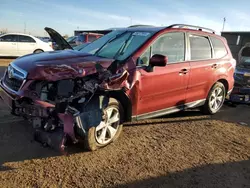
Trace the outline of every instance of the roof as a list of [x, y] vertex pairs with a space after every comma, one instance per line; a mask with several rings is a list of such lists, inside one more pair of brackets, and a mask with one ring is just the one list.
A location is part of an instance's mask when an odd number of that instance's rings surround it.
[[157, 32], [162, 30], [166, 28], [167, 27], [131, 27], [127, 28], [118, 29], [116, 30], [120, 30], [135, 31], [144, 31], [153, 32]]
[[[157, 33], [158, 32], [165, 29], [169, 29], [173, 28], [183, 30], [192, 30], [196, 31], [205, 32], [213, 34], [215, 34], [215, 31], [211, 29], [203, 27], [191, 25], [183, 24], [172, 24], [174, 25], [165, 26], [157, 27], [159, 26], [145, 25], [133, 25], [128, 27], [118, 28], [112, 28], [108, 30], [95, 30], [89, 31], [91, 30], [81, 31], [84, 32], [95, 32], [105, 34], [114, 30], [134, 31], [145, 31]], [[74, 32], [78, 32], [80, 31], [76, 31]]]
[[39, 39], [36, 37], [28, 34], [20, 33], [6, 33], [4, 34], [3, 34], [0, 36], [5, 35], [22, 35], [31, 37]]
[[16, 35], [22, 35], [35, 37], [33, 36], [28, 34], [20, 33], [6, 33], [2, 35], [7, 35], [11, 34]]

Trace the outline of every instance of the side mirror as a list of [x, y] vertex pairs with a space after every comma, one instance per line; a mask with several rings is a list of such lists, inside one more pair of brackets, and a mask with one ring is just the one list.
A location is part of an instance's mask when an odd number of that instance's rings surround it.
[[168, 58], [166, 58], [168, 57], [163, 55], [157, 54], [153, 55], [150, 59], [150, 62], [149, 63], [151, 67], [158, 66], [163, 67], [167, 65]]

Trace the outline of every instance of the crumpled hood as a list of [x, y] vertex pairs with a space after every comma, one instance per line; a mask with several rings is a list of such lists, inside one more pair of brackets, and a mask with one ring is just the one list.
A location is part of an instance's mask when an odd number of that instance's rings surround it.
[[112, 59], [103, 58], [91, 55], [92, 54], [83, 53], [78, 51], [70, 50], [63, 50], [65, 51], [60, 51], [46, 52], [38, 54], [30, 54], [19, 58], [11, 63], [15, 65], [28, 73], [27, 79], [44, 80], [53, 81], [72, 78], [78, 77], [82, 77], [88, 75], [96, 73], [99, 65], [105, 69], [109, 67], [114, 60]]

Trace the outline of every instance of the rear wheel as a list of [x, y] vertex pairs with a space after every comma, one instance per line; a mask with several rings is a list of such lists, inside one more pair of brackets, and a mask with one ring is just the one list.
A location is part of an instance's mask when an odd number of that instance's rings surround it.
[[225, 99], [226, 91], [224, 85], [220, 82], [218, 82], [214, 84], [214, 85], [211, 89], [207, 97], [205, 105], [202, 107], [202, 111], [206, 114], [214, 114], [218, 112], [221, 108], [223, 104]]
[[39, 49], [38, 49], [33, 52], [35, 53], [40, 53], [45, 52], [43, 50]]
[[118, 138], [121, 133], [122, 129], [123, 109], [122, 105], [115, 99], [111, 98], [107, 107], [104, 111], [103, 119], [97, 127], [91, 127], [88, 131], [85, 138], [85, 145], [86, 149], [93, 151], [97, 149], [105, 146], [112, 142], [113, 142]]

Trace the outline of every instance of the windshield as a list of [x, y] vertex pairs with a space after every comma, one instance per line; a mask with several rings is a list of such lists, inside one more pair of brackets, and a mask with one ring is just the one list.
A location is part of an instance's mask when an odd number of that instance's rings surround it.
[[240, 64], [247, 65], [249, 66], [250, 64], [250, 47], [245, 47], [242, 51], [241, 55]]
[[112, 32], [111, 32], [98, 39], [81, 50], [80, 51], [88, 53], [107, 58], [112, 58], [119, 60], [123, 60], [127, 58], [153, 35], [151, 32], [139, 32], [131, 31], [117, 30]]

